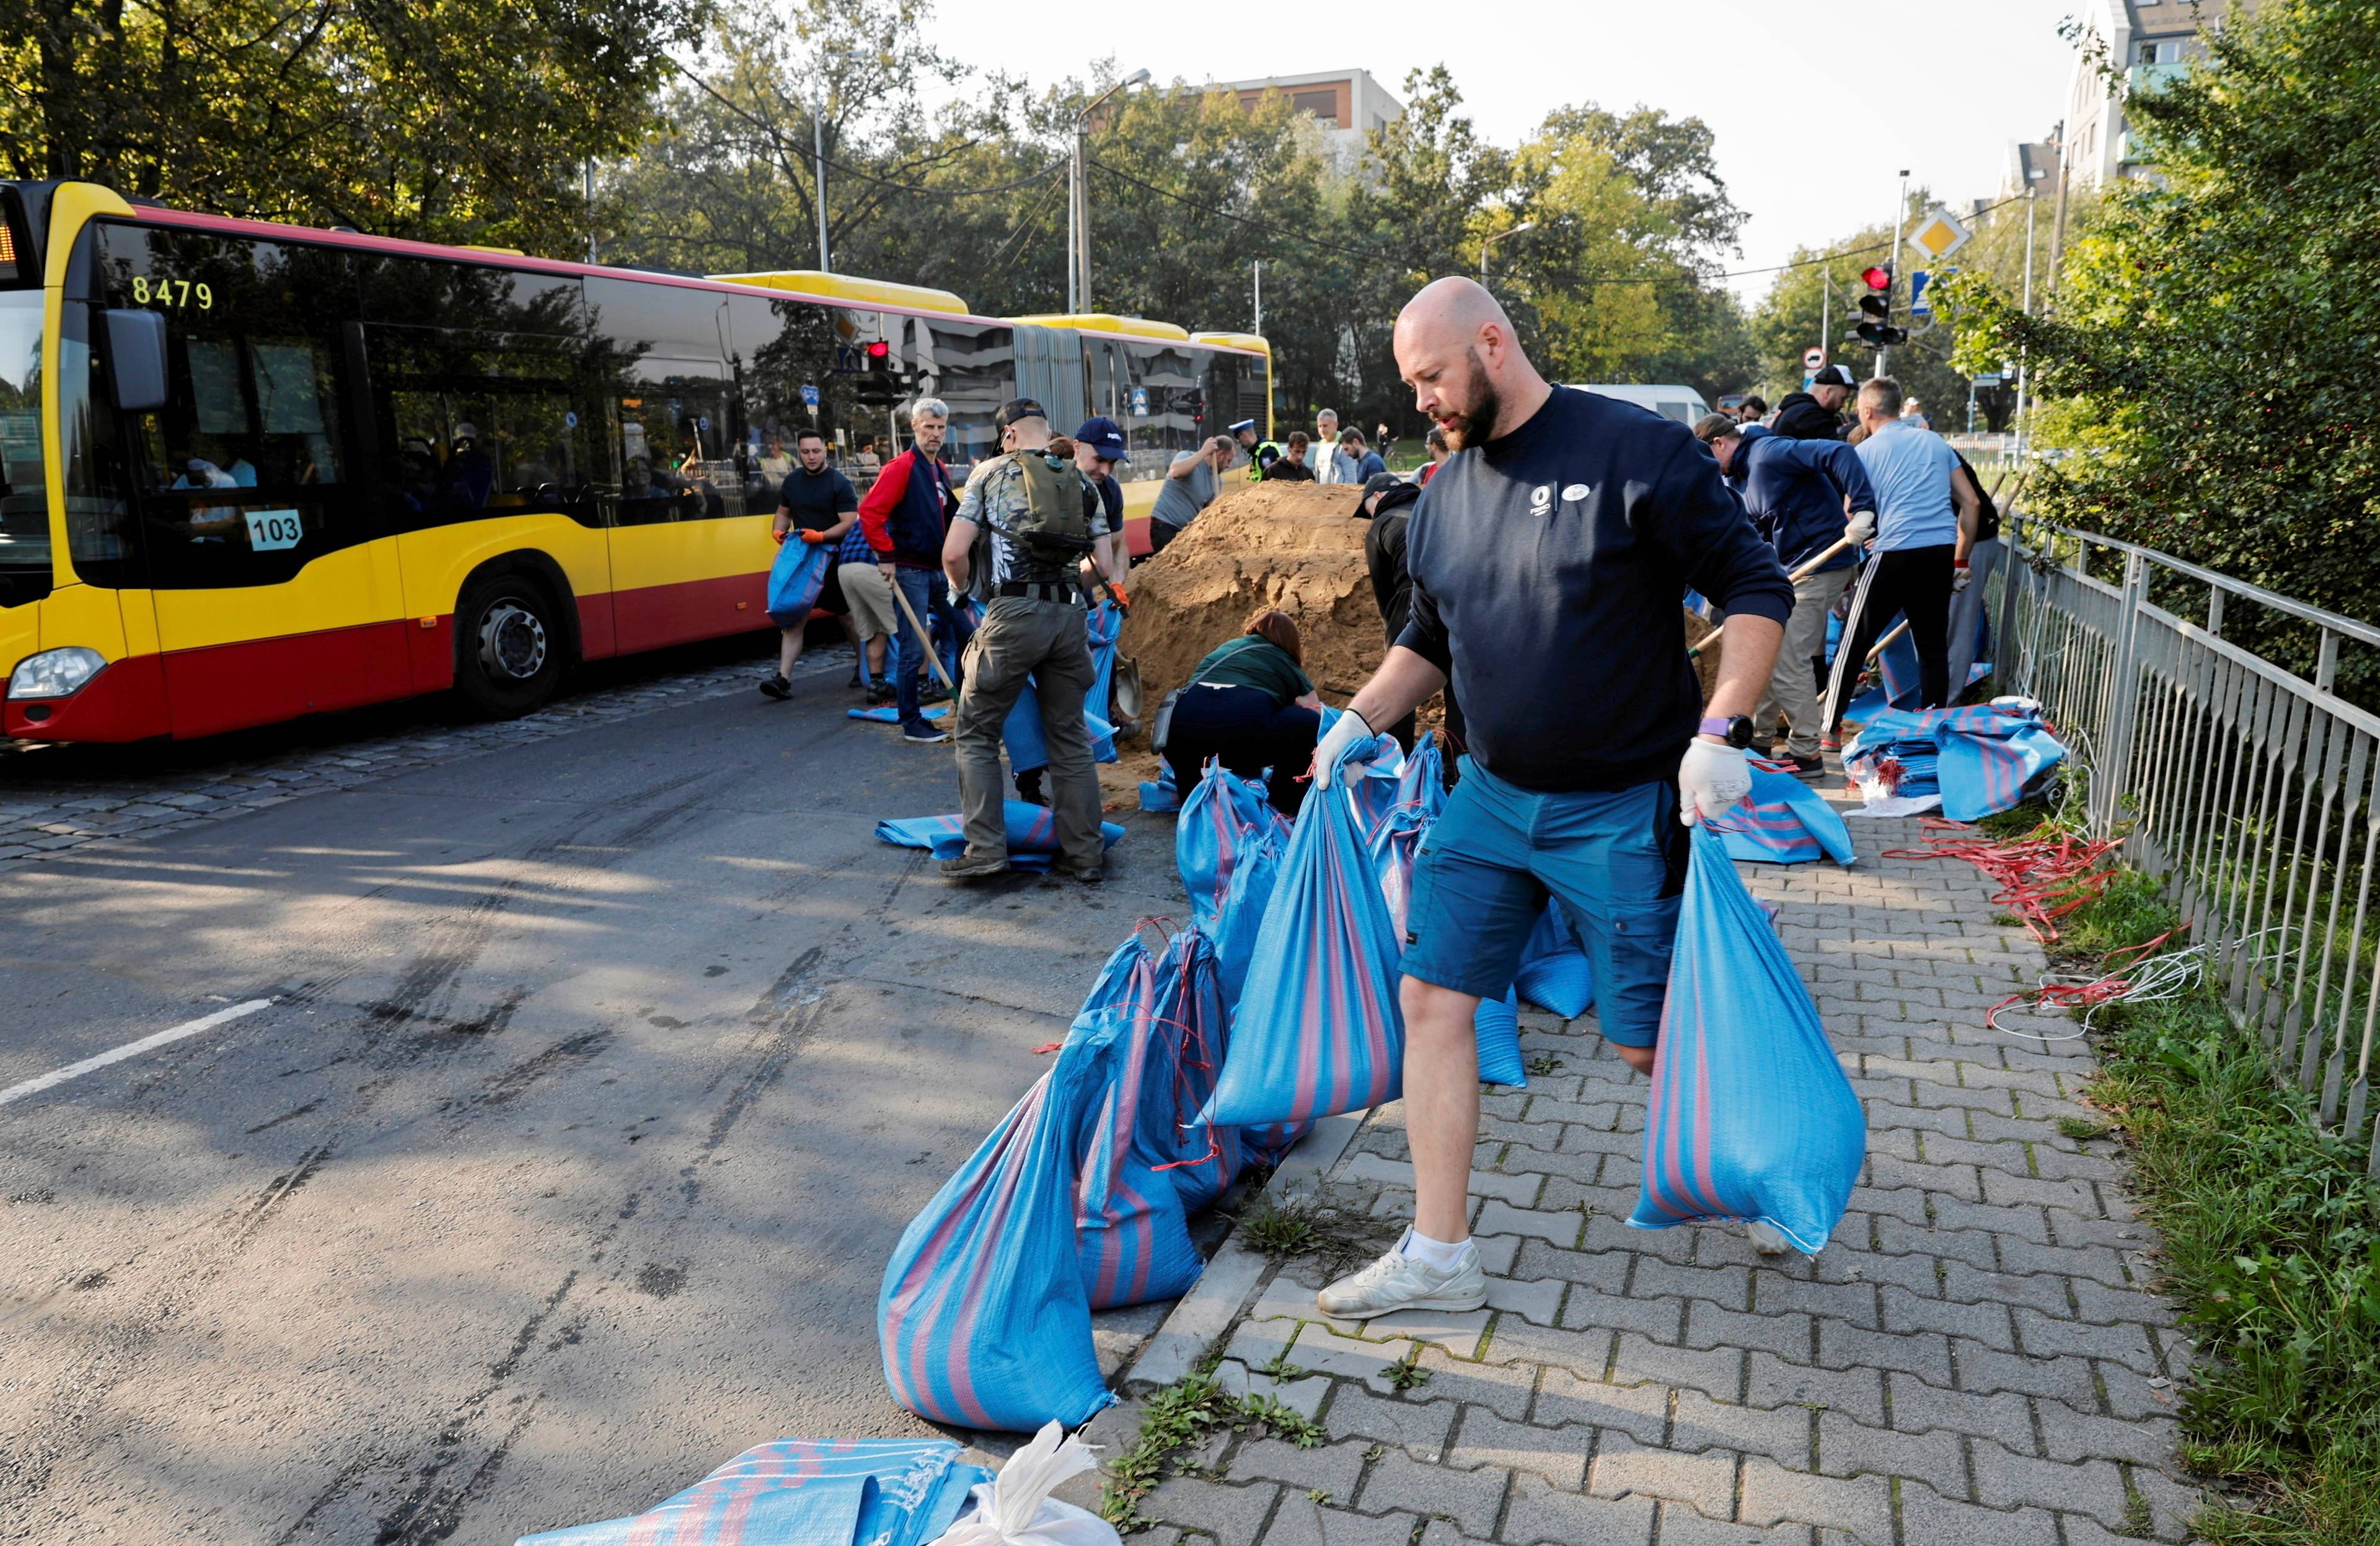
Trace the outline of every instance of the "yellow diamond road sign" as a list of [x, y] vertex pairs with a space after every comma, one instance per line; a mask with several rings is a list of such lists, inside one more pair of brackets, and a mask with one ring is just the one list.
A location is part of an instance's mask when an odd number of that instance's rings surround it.
[[1907, 238], [1908, 246], [1937, 261], [1955, 251], [1970, 239], [1971, 234], [1948, 210], [1937, 206]]

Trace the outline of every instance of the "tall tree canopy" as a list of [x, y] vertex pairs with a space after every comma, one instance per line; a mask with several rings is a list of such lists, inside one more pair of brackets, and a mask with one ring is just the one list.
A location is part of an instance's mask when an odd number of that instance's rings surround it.
[[[2039, 425], [2041, 443], [2068, 451], [2036, 479], [2035, 506], [2073, 524], [2149, 545], [2354, 616], [2380, 618], [2380, 426], [2366, 410], [2374, 341], [2380, 336], [2380, 166], [2371, 127], [2380, 116], [2380, 6], [2366, 0], [2273, 0], [2205, 36], [2209, 54], [2163, 86], [2129, 91], [2125, 112], [2155, 175], [2125, 180], [2067, 251], [2053, 315], [2026, 317], [2005, 283], [1965, 282], [1955, 287], [1977, 361], [2029, 355], [2039, 390], [2050, 399]], [[2255, 626], [2254, 618], [2234, 617], [2226, 631]]]
[[625, 153], [645, 137], [670, 48], [693, 39], [704, 15], [700, 0], [22, 0], [0, 9], [0, 163], [13, 178], [86, 178], [188, 207], [273, 219], [346, 224], [376, 233], [530, 247], [567, 246], [584, 223], [574, 174], [584, 157]]

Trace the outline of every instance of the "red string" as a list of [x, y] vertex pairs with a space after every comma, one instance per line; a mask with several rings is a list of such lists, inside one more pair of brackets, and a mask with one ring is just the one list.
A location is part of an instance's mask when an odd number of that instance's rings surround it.
[[1986, 1011], [1985, 1026], [2000, 1032], [1996, 1017], [2001, 1010], [2022, 1004], [2035, 1009], [2082, 1009], [2086, 1012], [2104, 1003], [2126, 996], [2135, 986], [2132, 978], [2119, 973], [2143, 962], [2179, 931], [2169, 930], [2146, 942], [2107, 952], [2102, 962], [2119, 965], [2119, 971], [2082, 983], [2046, 983], [2007, 997]]
[[1971, 863], [2002, 886], [1991, 901], [2016, 913], [2040, 943], [2054, 943], [2060, 936], [2056, 922], [2097, 897], [2119, 872], [2103, 861], [2119, 846], [2115, 840], [2082, 839], [2043, 824], [2023, 837], [1999, 843], [1980, 837], [1972, 827], [1929, 817], [1923, 822], [1924, 848], [1887, 850], [1883, 857], [1952, 858]]

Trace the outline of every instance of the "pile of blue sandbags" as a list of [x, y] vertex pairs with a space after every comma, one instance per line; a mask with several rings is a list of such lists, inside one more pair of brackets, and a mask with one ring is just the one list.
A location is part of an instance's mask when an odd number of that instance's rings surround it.
[[973, 1488], [990, 1480], [992, 1472], [960, 1460], [960, 1445], [949, 1440], [824, 1441], [783, 1439], [747, 1450], [692, 1486], [637, 1516], [521, 1536], [515, 1546], [646, 1546], [667, 1542], [698, 1542], [714, 1546], [924, 1546], [940, 1539], [961, 1514]]
[[2065, 756], [2065, 750], [2032, 700], [2005, 696], [1984, 705], [1950, 709], [1888, 710], [1868, 720], [1843, 750], [1847, 774], [1867, 795], [1869, 814], [1907, 815], [1939, 807], [1948, 818], [1967, 823], [2009, 808], [2044, 788]]

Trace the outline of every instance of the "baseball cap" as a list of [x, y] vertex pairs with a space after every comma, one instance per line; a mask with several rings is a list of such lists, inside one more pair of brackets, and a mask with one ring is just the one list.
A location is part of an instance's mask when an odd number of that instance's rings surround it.
[[1094, 417], [1083, 422], [1074, 437], [1076, 442], [1090, 447], [1096, 455], [1111, 461], [1128, 461], [1126, 440], [1121, 429], [1112, 419], [1103, 417]]
[[1047, 411], [1038, 401], [1027, 397], [1019, 397], [1006, 402], [998, 409], [995, 417], [995, 427], [1005, 428], [1027, 417], [1048, 418]]
[[1812, 378], [1812, 386], [1829, 385], [1855, 388], [1858, 384], [1852, 378], [1847, 368], [1838, 363], [1822, 368]]

